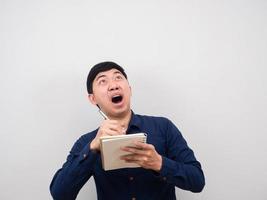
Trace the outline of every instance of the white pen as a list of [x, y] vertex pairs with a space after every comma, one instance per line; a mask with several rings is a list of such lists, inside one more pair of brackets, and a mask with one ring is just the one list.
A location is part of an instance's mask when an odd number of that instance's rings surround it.
[[[109, 120], [109, 119], [104, 112], [100, 109], [99, 108], [99, 113], [103, 116], [105, 120]], [[122, 126], [123, 133], [126, 134], [126, 129], [123, 127]]]
[[99, 108], [99, 113], [103, 116], [105, 120], [109, 120], [109, 119], [104, 112], [100, 109]]

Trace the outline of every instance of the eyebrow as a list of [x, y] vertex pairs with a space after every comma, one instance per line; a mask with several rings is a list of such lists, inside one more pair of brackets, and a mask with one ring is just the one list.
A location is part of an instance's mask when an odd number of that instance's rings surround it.
[[114, 75], [118, 74], [123, 75], [120, 71], [116, 71], [112, 74]]
[[[104, 77], [106, 77], [106, 75], [104, 74], [97, 76], [95, 80], [96, 81], [101, 78]], [[112, 74], [114, 75], [118, 74], [123, 75], [120, 71], [116, 71]]]
[[102, 74], [104, 75], [98, 75], [100, 76], [96, 77], [95, 81], [96, 81], [101, 78], [104, 77], [106, 77], [106, 75]]

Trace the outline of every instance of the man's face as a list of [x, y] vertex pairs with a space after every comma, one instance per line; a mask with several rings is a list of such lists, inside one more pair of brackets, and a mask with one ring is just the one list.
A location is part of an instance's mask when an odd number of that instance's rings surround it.
[[109, 116], [118, 117], [122, 117], [126, 115], [130, 110], [130, 106], [131, 88], [127, 80], [119, 70], [115, 69], [112, 69], [107, 71], [101, 72], [96, 76], [93, 82], [93, 94], [89, 94], [89, 98], [91, 102], [95, 105], [99, 105], [102, 111], [103, 111]]

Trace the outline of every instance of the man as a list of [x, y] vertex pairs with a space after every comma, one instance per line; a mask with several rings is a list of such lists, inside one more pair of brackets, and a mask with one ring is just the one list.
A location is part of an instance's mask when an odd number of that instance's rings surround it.
[[[170, 120], [162, 117], [155, 117], [138, 115], [132, 112], [130, 104], [131, 96], [131, 89], [124, 69], [115, 63], [111, 62], [105, 62], [95, 65], [90, 71], [87, 80], [87, 88], [89, 95], [89, 99], [92, 104], [98, 106], [108, 119], [104, 120], [99, 128], [80, 137], [73, 146], [62, 168], [58, 170], [53, 179], [50, 186], [50, 190], [54, 199], [59, 200], [71, 200], [75, 199], [79, 191], [89, 178], [93, 175], [96, 185], [98, 200], [128, 200], [126, 199], [139, 200], [171, 200], [176, 199], [175, 192], [175, 186], [185, 190], [196, 192], [201, 192], [205, 184], [204, 175], [200, 164], [196, 159], [192, 150], [188, 147], [186, 142], [177, 128]], [[140, 168], [128, 168], [106, 171], [104, 171], [101, 164], [100, 147], [100, 142], [99, 137], [107, 135], [129, 134], [143, 132], [147, 134], [147, 143], [135, 142], [136, 148], [122, 147], [122, 150], [128, 152], [126, 156], [120, 158], [127, 162], [131, 162], [139, 164]]]

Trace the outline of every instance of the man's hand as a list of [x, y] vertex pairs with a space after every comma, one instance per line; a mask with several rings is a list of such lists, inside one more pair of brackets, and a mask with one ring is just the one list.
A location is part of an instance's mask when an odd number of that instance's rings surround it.
[[128, 155], [122, 156], [121, 159], [126, 161], [127, 162], [135, 163], [146, 169], [151, 169], [158, 172], [161, 169], [162, 165], [162, 159], [161, 155], [159, 155], [152, 144], [148, 144], [140, 142], [136, 142], [134, 143], [135, 147], [121, 147], [122, 150], [131, 153]]
[[93, 150], [100, 150], [100, 137], [103, 136], [107, 136], [118, 135], [125, 134], [126, 129], [117, 122], [119, 121], [113, 120], [104, 120], [100, 127], [99, 128], [95, 138], [92, 141], [90, 145], [90, 149]]

